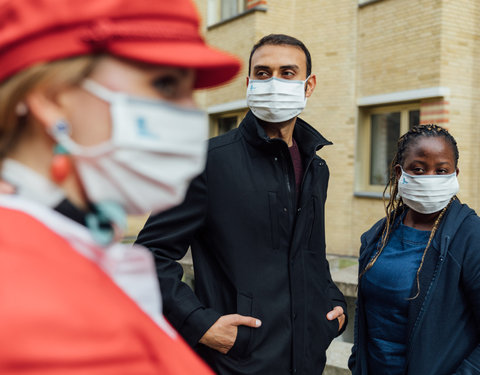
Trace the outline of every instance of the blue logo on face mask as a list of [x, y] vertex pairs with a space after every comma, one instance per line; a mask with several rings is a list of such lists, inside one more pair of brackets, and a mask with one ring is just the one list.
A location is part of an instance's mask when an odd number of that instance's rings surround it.
[[408, 184], [408, 181], [404, 178], [406, 177], [403, 177], [402, 184]]
[[150, 131], [144, 118], [140, 117], [138, 118], [137, 119], [137, 133], [139, 136], [146, 137], [150, 137], [157, 138], [157, 135], [151, 132]]

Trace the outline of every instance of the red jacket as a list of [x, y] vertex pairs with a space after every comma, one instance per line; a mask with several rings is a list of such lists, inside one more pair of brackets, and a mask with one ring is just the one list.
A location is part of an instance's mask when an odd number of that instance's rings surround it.
[[0, 207], [0, 374], [70, 375], [175, 374], [213, 374], [178, 335], [170, 335], [162, 329], [120, 289], [100, 267], [74, 249], [67, 240], [32, 216], [16, 209]]

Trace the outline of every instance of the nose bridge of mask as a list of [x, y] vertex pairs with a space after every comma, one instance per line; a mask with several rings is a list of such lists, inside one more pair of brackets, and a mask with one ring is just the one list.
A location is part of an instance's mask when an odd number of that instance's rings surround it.
[[301, 91], [304, 97], [305, 91], [304, 89], [306, 80], [305, 81], [299, 80], [289, 80], [273, 77], [266, 80], [249, 80], [248, 90], [247, 88], [249, 94], [262, 95], [276, 94], [280, 96], [283, 95], [287, 95], [291, 96], [293, 94], [299, 95]]
[[208, 123], [205, 112], [196, 109], [184, 108], [159, 100], [131, 96], [122, 92], [115, 92], [87, 78], [82, 85], [85, 89], [99, 98], [109, 103], [113, 126], [112, 131], [112, 143], [118, 146], [141, 148], [148, 150], [178, 153], [189, 153], [188, 148], [197, 147], [203, 148], [202, 142], [208, 138]]
[[304, 92], [304, 89], [306, 80], [290, 80], [273, 77], [272, 80], [273, 86], [276, 90], [275, 91], [280, 93], [283, 92], [288, 91], [286, 92], [296, 91], [300, 92], [300, 91]]
[[126, 102], [122, 105], [112, 105], [112, 115], [115, 126], [112, 134], [114, 144], [125, 147], [138, 147], [156, 152], [160, 149], [164, 152], [170, 152], [175, 154], [184, 153], [190, 153], [192, 147], [203, 147], [203, 141], [206, 141], [208, 134], [208, 122], [206, 118], [206, 114], [202, 111], [182, 109], [161, 102], [155, 103], [132, 100]]
[[458, 191], [458, 183], [455, 172], [448, 175], [418, 175], [412, 176], [402, 170], [402, 175], [399, 181], [399, 190], [402, 196], [417, 197], [427, 201], [433, 201], [437, 200], [441, 197], [450, 194], [455, 195]]
[[404, 185], [405, 188], [410, 190], [414, 189], [429, 190], [437, 190], [444, 189], [440, 182], [448, 181], [456, 177], [456, 172], [448, 175], [411, 175], [405, 172], [402, 167], [402, 174], [399, 181], [399, 185]]

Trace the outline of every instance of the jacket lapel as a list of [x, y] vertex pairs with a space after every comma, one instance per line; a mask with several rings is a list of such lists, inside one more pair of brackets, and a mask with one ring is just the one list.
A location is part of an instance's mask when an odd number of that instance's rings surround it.
[[[467, 216], [474, 212], [466, 206], [462, 205], [458, 200], [454, 200], [449, 208], [432, 241], [431, 247], [427, 252], [422, 269], [419, 276], [420, 293], [416, 299], [410, 301], [408, 318], [407, 365], [410, 357], [411, 343], [414, 340], [419, 327], [428, 309], [429, 302], [431, 299], [431, 294], [434, 293], [436, 281], [441, 273], [443, 264], [447, 254], [451, 238], [454, 236], [458, 228]], [[413, 293], [417, 292], [415, 282]]]

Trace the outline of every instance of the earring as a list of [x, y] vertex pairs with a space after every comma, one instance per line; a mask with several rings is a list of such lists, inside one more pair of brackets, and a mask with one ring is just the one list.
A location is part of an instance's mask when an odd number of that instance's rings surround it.
[[29, 111], [28, 107], [23, 101], [18, 103], [15, 109], [16, 115], [19, 117], [23, 117], [27, 115]]
[[55, 145], [53, 153], [54, 153], [50, 167], [50, 171], [52, 179], [58, 184], [62, 183], [65, 179], [71, 172], [72, 168], [72, 163], [70, 157], [68, 156], [68, 152], [64, 147], [59, 144]]

